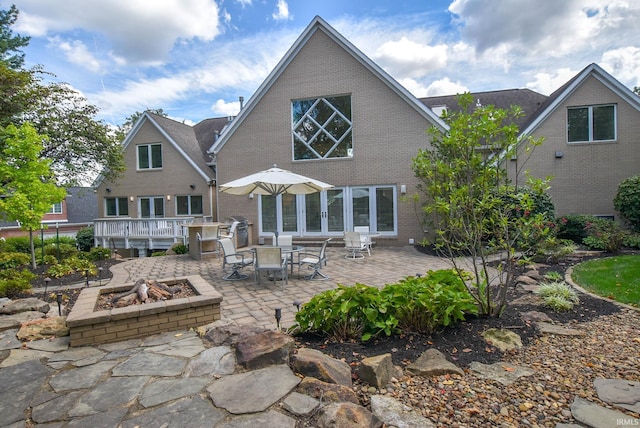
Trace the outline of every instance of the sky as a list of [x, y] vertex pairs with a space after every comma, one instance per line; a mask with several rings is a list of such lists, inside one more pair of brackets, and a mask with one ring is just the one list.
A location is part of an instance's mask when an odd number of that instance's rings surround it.
[[24, 50], [27, 67], [42, 65], [54, 81], [67, 83], [100, 109], [98, 119], [118, 126], [134, 113], [150, 109], [161, 109], [171, 118], [193, 124], [207, 118], [238, 114], [240, 95], [247, 101], [315, 16], [320, 16], [417, 97], [518, 88], [527, 88], [548, 95], [588, 65], [595, 62], [630, 89], [640, 84], [640, 1], [633, 0], [174, 0], [0, 0], [0, 9], [7, 10], [14, 3], [20, 12], [19, 19], [12, 28], [15, 33], [32, 38]]

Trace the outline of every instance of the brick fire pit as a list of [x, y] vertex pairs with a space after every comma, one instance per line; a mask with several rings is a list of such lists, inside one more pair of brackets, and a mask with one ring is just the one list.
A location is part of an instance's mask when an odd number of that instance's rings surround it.
[[221, 315], [220, 305], [222, 300], [222, 295], [199, 275], [194, 275], [179, 278], [157, 280], [170, 286], [187, 281], [198, 296], [180, 298], [145, 304], [140, 304], [106, 310], [94, 311], [100, 294], [119, 293], [131, 290], [132, 284], [83, 289], [66, 320], [67, 325], [70, 330], [70, 346], [94, 345], [145, 337], [153, 334], [198, 327], [220, 319]]

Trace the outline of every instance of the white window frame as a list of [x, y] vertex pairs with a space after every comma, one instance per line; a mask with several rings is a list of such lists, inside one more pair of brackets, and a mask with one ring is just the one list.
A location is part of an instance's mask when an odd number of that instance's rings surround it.
[[52, 214], [63, 214], [62, 202], [58, 202], [53, 204], [49, 213]]
[[[567, 144], [573, 144], [598, 143], [614, 142], [617, 141], [617, 106], [614, 102], [613, 104], [604, 104], [580, 106], [575, 106], [567, 107]], [[613, 107], [613, 119], [614, 135], [612, 139], [594, 139], [594, 124], [593, 109], [599, 107]], [[569, 130], [569, 110], [587, 109], [588, 112], [587, 116], [588, 126], [588, 140], [570, 141]]]
[[[163, 148], [161, 143], [150, 143], [148, 144], [141, 144], [136, 146], [136, 162], [137, 170], [140, 171], [159, 170], [163, 168], [164, 162], [163, 156], [164, 154]], [[148, 157], [149, 163], [149, 167], [141, 167], [140, 162], [139, 149], [146, 146]], [[160, 147], [160, 166], [153, 166], [153, 156], [152, 147], [156, 146]]]
[[[204, 215], [204, 200], [203, 195], [176, 195], [175, 200], [175, 206], [176, 216], [187, 216], [200, 215]], [[179, 198], [184, 198], [187, 197], [188, 213], [184, 214], [178, 213], [179, 202]], [[192, 199], [195, 197], [200, 198], [200, 204], [203, 212], [193, 214], [193, 210]]]

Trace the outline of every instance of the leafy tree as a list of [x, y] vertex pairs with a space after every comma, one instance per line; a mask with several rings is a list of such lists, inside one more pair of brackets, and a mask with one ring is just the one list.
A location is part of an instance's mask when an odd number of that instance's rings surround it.
[[[413, 161], [412, 168], [420, 181], [419, 190], [424, 198], [422, 207], [425, 220], [434, 232], [434, 244], [437, 250], [450, 260], [478, 304], [480, 314], [499, 316], [506, 306], [506, 291], [518, 261], [527, 251], [522, 246], [551, 234], [545, 211], [535, 212], [536, 196], [545, 192], [547, 183], [529, 178], [528, 183], [529, 191], [523, 192], [509, 185], [508, 175], [500, 160], [511, 158], [517, 151], [526, 152], [528, 148], [540, 144], [541, 140], [527, 139], [520, 147], [518, 127], [513, 120], [523, 114], [518, 106], [505, 111], [489, 105], [475, 108], [472, 96], [468, 93], [459, 96], [460, 112], [453, 111], [443, 116], [450, 129], [444, 134], [432, 127], [429, 132], [432, 137], [431, 149], [421, 149]], [[501, 253], [504, 261], [496, 272], [489, 266], [490, 256]], [[460, 255], [469, 256], [470, 266], [466, 266]], [[471, 279], [465, 269], [474, 271]]]
[[0, 184], [0, 211], [6, 216], [9, 221], [18, 221], [22, 229], [29, 231], [30, 250], [32, 266], [36, 266], [33, 238], [33, 230], [38, 229], [44, 214], [48, 212], [53, 204], [61, 202], [66, 197], [66, 191], [56, 185], [51, 172], [49, 160], [41, 157], [44, 139], [30, 124], [26, 123], [19, 128], [14, 125], [10, 125], [5, 128], [0, 128], [0, 176], [2, 180]]
[[[124, 135], [131, 131], [131, 130], [138, 120], [140, 119], [144, 112], [137, 111], [126, 118], [124, 123], [119, 127], [120, 132]], [[162, 108], [158, 109], [148, 109], [144, 111], [148, 112], [153, 113], [160, 116], [167, 117], [167, 115]]]
[[95, 177], [97, 170], [104, 170], [103, 175], [109, 179], [115, 180], [125, 168], [119, 134], [102, 121], [96, 119], [98, 108], [88, 103], [86, 99], [67, 85], [56, 83], [43, 83], [46, 75], [41, 66], [27, 70], [23, 69], [24, 55], [19, 49], [28, 45], [29, 38], [13, 34], [11, 28], [18, 16], [18, 11], [13, 5], [9, 11], [0, 11], [0, 126], [5, 127], [10, 124], [20, 125], [28, 121], [34, 126], [39, 134], [49, 136], [44, 142], [43, 155], [51, 160], [51, 167], [59, 184], [78, 185]]
[[24, 65], [24, 53], [19, 49], [27, 46], [31, 38], [18, 35], [14, 35], [10, 27], [15, 24], [19, 14], [19, 12], [15, 5], [12, 5], [8, 11], [0, 11], [0, 61], [10, 68], [16, 70], [20, 70]]
[[637, 87], [634, 87], [633, 91], [635, 94], [640, 96], [640, 87], [636, 86]]

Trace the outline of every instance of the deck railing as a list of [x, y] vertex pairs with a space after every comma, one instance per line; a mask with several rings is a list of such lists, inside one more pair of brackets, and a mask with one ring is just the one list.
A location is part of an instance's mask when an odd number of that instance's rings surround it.
[[102, 218], [94, 220], [94, 240], [96, 245], [107, 247], [110, 241], [114, 241], [124, 245], [124, 248], [131, 248], [131, 241], [145, 241], [148, 248], [167, 248], [173, 243], [177, 242], [186, 243], [188, 239], [188, 228], [183, 226], [193, 223], [194, 217], [180, 217], [178, 218], [146, 218], [142, 219], [130, 218]]

